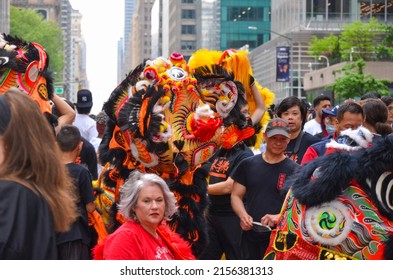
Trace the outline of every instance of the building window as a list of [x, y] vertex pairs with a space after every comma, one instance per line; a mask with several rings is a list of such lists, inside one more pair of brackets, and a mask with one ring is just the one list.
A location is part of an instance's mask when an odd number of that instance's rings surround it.
[[181, 28], [181, 34], [185, 35], [188, 34], [196, 34], [196, 32], [195, 25], [182, 25]]
[[182, 3], [194, 3], [194, 0], [182, 0]]
[[48, 20], [48, 12], [46, 10], [42, 9], [37, 9], [36, 12], [37, 14], [42, 15], [42, 16], [44, 20]]
[[[391, 19], [391, 15], [393, 6], [393, 1], [374, 1], [369, 0], [367, 1], [359, 1], [360, 9], [360, 16], [361, 20], [369, 20], [370, 16], [377, 18], [380, 21], [384, 21], [390, 19]], [[386, 8], [387, 14], [385, 11]]]
[[196, 41], [184, 40], [182, 40], [181, 43], [181, 50], [196, 50]]
[[195, 10], [184, 9], [183, 11], [182, 9], [182, 19], [195, 19]]
[[230, 21], [259, 21], [262, 17], [263, 19], [263, 8], [261, 7], [227, 7], [227, 20]]

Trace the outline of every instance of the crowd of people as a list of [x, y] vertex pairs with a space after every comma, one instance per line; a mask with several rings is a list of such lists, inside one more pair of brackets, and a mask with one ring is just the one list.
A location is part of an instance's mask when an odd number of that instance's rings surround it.
[[[211, 73], [205, 76], [203, 70], [199, 74], [205, 98], [213, 100], [218, 92], [216, 113], [206, 106], [192, 118], [172, 121], [183, 124], [192, 132], [183, 141], [173, 141], [179, 152], [169, 154], [176, 163], [176, 172], [184, 175], [183, 185], [199, 175], [207, 185], [205, 193], [188, 195], [199, 202], [205, 198], [208, 204], [203, 216], [207, 241], [197, 252], [189, 240], [198, 240], [198, 230], [193, 231], [194, 236], [186, 240], [190, 233], [175, 232], [172, 222], [179, 212], [179, 192], [174, 192], [170, 176], [161, 176], [151, 168], [169, 146], [170, 128], [163, 116], [163, 111], [170, 106], [167, 96], [157, 98], [147, 91], [144, 99], [136, 93], [133, 102], [115, 112], [127, 119], [119, 122], [122, 128], [108, 132], [108, 127], [114, 125], [104, 109], [97, 115], [91, 114], [93, 95], [89, 89], [79, 89], [76, 104], [56, 95], [50, 95], [52, 119], [48, 122], [36, 101], [15, 86], [0, 95], [0, 213], [0, 259], [28, 259], [97, 260], [125, 259], [188, 260], [255, 260], [283, 258], [308, 258], [304, 255], [294, 257], [293, 252], [286, 254], [291, 248], [304, 249], [313, 258], [329, 258], [315, 253], [314, 247], [322, 252], [327, 251], [337, 258], [393, 258], [390, 253], [368, 252], [368, 242], [359, 246], [361, 254], [344, 247], [337, 248], [347, 235], [356, 240], [360, 232], [382, 230], [378, 242], [385, 251], [393, 251], [393, 198], [390, 182], [384, 185], [382, 181], [390, 176], [384, 169], [391, 163], [389, 144], [393, 135], [393, 97], [368, 94], [357, 100], [346, 100], [336, 105], [328, 95], [319, 95], [314, 98], [311, 109], [302, 99], [290, 95], [268, 109], [252, 74], [243, 75], [247, 86], [233, 82], [233, 72], [210, 82]], [[121, 187], [112, 196], [116, 198], [114, 205], [118, 227], [108, 229], [100, 219], [100, 210], [96, 203], [96, 182], [102, 180], [103, 171]], [[187, 173], [196, 159], [188, 160], [186, 154], [181, 152], [185, 141], [190, 145], [219, 136], [220, 126], [226, 127], [235, 132], [205, 161], [201, 160], [197, 168], [201, 173]], [[350, 205], [356, 210], [356, 203], [340, 196], [340, 202], [331, 203], [348, 189], [367, 198], [367, 209], [374, 211], [379, 222], [377, 230], [368, 222], [353, 235], [348, 212], [340, 204]], [[140, 166], [127, 174], [125, 181], [120, 179], [124, 174], [104, 170], [110, 165], [117, 165], [111, 160], [117, 152], [126, 167]], [[125, 131], [131, 127], [146, 143], [124, 143], [124, 139], [132, 139]], [[186, 86], [191, 93], [196, 82], [189, 77], [175, 85], [178, 92]], [[129, 147], [124, 156], [123, 150], [101, 154], [108, 143]], [[358, 175], [343, 163], [363, 164], [368, 171]], [[166, 76], [151, 78], [155, 74], [151, 65], [142, 73], [152, 81], [163, 81]], [[337, 188], [323, 188], [335, 174], [342, 180]], [[329, 235], [336, 228], [334, 219], [322, 218], [333, 213], [335, 218], [343, 216], [334, 237]], [[374, 169], [363, 161], [367, 156], [379, 159]], [[148, 124], [155, 123], [150, 139], [143, 138]], [[256, 136], [262, 128], [263, 144], [255, 150]], [[321, 230], [313, 234], [315, 221], [320, 219]], [[176, 79], [183, 69], [177, 67], [174, 72], [168, 72]], [[148, 87], [142, 82], [134, 87], [142, 92]], [[311, 182], [321, 182], [319, 187], [303, 188]], [[326, 174], [331, 168], [325, 161], [332, 162], [336, 173]], [[183, 212], [193, 207], [182, 200]], [[247, 94], [254, 102], [251, 114]], [[270, 115], [263, 129], [260, 120]], [[231, 51], [221, 56], [220, 62], [231, 55]], [[200, 154], [207, 154], [215, 148], [204, 149]], [[370, 151], [371, 155], [366, 152], [353, 157], [360, 150]], [[178, 111], [187, 110], [175, 103]], [[138, 144], [147, 149], [138, 152]], [[198, 103], [189, 103], [192, 110]], [[228, 70], [220, 68], [218, 72], [223, 73]], [[331, 240], [324, 244], [326, 235]], [[189, 211], [189, 217], [198, 211]], [[280, 248], [283, 239], [286, 248]], [[148, 109], [156, 114], [148, 115]], [[131, 75], [127, 79], [136, 79]]]
[[[85, 89], [78, 91], [78, 102], [74, 105], [56, 95], [53, 99], [53, 110], [58, 116], [58, 125], [50, 129], [46, 120], [30, 98], [14, 89], [0, 96], [0, 162], [1, 190], [7, 198], [5, 208], [14, 209], [2, 218], [4, 225], [1, 230], [2, 242], [0, 256], [4, 259], [197, 259], [205, 260], [220, 259], [239, 259], [262, 260], [270, 242], [271, 229], [277, 225], [288, 188], [284, 188], [287, 179], [297, 172], [298, 168], [328, 153], [329, 143], [339, 141], [342, 132], [362, 128], [371, 132], [374, 143], [392, 133], [392, 98], [369, 98], [358, 101], [351, 100], [333, 107], [329, 96], [319, 95], [314, 100], [314, 118], [306, 122], [307, 112], [305, 103], [296, 97], [287, 97], [278, 104], [263, 134], [264, 143], [260, 153], [251, 150], [244, 140], [230, 149], [221, 149], [204, 166], [210, 177], [207, 193], [209, 204], [206, 215], [208, 235], [208, 244], [199, 256], [193, 255], [189, 244], [165, 224], [176, 212], [176, 201], [166, 182], [157, 175], [132, 172], [122, 187], [119, 211], [125, 218], [125, 222], [99, 244], [92, 241], [88, 215], [95, 210], [92, 182], [98, 178], [97, 152], [107, 119], [103, 111], [96, 117], [89, 115], [92, 105], [92, 93]], [[27, 211], [26, 204], [34, 205], [36, 211]], [[21, 125], [25, 129], [10, 129]], [[83, 155], [83, 149], [91, 150]], [[246, 106], [244, 113], [249, 116]]]

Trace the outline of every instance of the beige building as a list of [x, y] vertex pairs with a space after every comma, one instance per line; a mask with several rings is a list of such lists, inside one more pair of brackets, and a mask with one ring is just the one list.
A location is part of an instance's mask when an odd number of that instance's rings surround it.
[[[338, 78], [343, 76], [343, 73], [337, 73], [337, 70], [341, 69], [346, 65], [350, 64], [352, 62], [343, 62], [335, 65], [317, 70], [313, 70], [309, 72], [304, 75], [304, 90], [310, 95], [316, 94], [324, 91], [326, 87], [332, 85]], [[366, 63], [364, 71], [365, 74], [371, 74], [377, 79], [384, 79], [393, 82], [393, 62], [379, 61], [370, 61]]]
[[11, 4], [14, 6], [22, 8], [34, 9], [36, 12], [42, 15], [44, 19], [49, 20], [55, 21], [59, 22], [60, 12], [60, 1], [62, 0], [11, 0]]
[[196, 46], [197, 35], [196, 8], [194, 1], [163, 1], [162, 24], [162, 54], [164, 57], [168, 57], [174, 52], [178, 52], [182, 53], [186, 60], [195, 52], [195, 48], [191, 48], [188, 46]]
[[134, 12], [132, 16], [132, 22], [131, 20], [132, 27], [130, 33], [127, 37], [130, 39], [124, 42], [124, 56], [125, 54], [124, 61], [126, 74], [127, 73], [138, 65], [144, 61], [144, 59], [150, 59], [151, 53], [151, 11], [154, 1], [155, 0], [147, 0], [145, 1], [137, 1], [136, 7]]

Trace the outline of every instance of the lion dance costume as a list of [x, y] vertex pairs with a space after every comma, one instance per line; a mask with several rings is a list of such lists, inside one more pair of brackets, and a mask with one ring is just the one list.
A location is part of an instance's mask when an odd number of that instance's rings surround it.
[[265, 259], [308, 259], [312, 260], [323, 259], [329, 260], [348, 259], [374, 260], [381, 259], [393, 259], [393, 134], [372, 143], [372, 147], [355, 151], [352, 146], [345, 150], [353, 152], [334, 152], [317, 159], [302, 167], [298, 173], [292, 178], [292, 183], [281, 212], [281, 217], [276, 229], [272, 233], [269, 247], [266, 252]]
[[4, 34], [0, 35], [0, 94], [4, 94], [12, 87], [16, 87], [20, 90], [28, 95], [39, 104], [41, 110], [52, 124], [55, 122], [51, 109], [50, 100], [53, 95], [53, 80], [48, 69], [49, 60], [46, 52], [42, 46], [37, 43], [24, 41], [21, 39]]
[[[129, 73], [111, 94], [103, 108], [109, 117], [105, 134], [99, 150], [100, 160], [106, 164], [98, 182], [98, 192], [96, 203], [110, 231], [114, 231], [123, 221], [116, 209], [116, 203], [119, 199], [119, 189], [132, 171], [136, 169], [144, 172], [157, 174], [166, 180], [178, 203], [178, 211], [175, 217], [169, 222], [169, 226], [191, 244], [194, 255], [198, 256], [206, 242], [206, 229], [204, 215], [207, 205], [207, 174], [200, 166], [212, 156], [221, 146], [230, 147], [241, 141], [255, 135], [255, 128], [247, 118], [240, 113], [239, 100], [247, 101], [252, 108], [253, 101], [247, 100], [247, 88], [253, 80], [250, 68], [246, 68], [246, 88], [236, 77], [238, 70], [224, 65], [224, 61], [235, 60], [236, 55], [246, 61], [246, 54], [234, 52], [230, 55], [222, 52], [219, 57], [213, 52], [205, 50], [204, 56], [212, 60], [195, 63], [191, 67], [179, 53], [173, 53], [169, 59], [161, 57], [145, 61]], [[274, 94], [265, 88], [260, 93], [268, 106], [273, 102]], [[191, 60], [197, 62], [198, 53]], [[261, 124], [267, 120], [263, 117]]]

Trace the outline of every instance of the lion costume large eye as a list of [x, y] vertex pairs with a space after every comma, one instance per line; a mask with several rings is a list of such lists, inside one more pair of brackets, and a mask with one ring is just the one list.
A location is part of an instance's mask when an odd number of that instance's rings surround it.
[[349, 212], [348, 207], [344, 204], [337, 201], [333, 201], [307, 209], [305, 217], [305, 225], [308, 232], [315, 240], [325, 246], [329, 245], [331, 246], [339, 244], [345, 240], [352, 228], [353, 220]]
[[178, 81], [181, 81], [187, 77], [187, 72], [181, 68], [177, 67], [171, 67], [167, 72], [171, 79]]
[[237, 101], [238, 97], [238, 93], [236, 85], [231, 81], [226, 81], [222, 83], [221, 83], [218, 89], [217, 95], [218, 93], [219, 98], [216, 103], [216, 109], [218, 113], [219, 113], [221, 117], [226, 118], [234, 107]]

